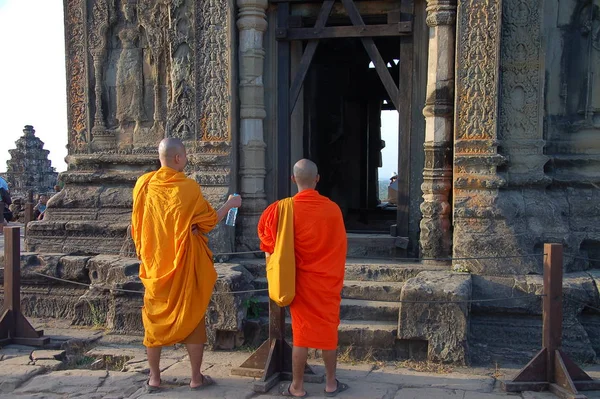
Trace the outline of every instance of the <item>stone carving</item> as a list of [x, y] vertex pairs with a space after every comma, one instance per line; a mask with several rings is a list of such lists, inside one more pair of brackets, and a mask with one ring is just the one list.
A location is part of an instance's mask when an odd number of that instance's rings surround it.
[[66, 29], [67, 74], [69, 134], [68, 147], [69, 153], [79, 153], [87, 151], [89, 140], [87, 123], [86, 90], [87, 85], [86, 78], [85, 23], [83, 8], [84, 6], [84, 0], [68, 0], [65, 9], [65, 18], [68, 29]]
[[[496, 0], [469, 0], [458, 3], [458, 25], [457, 29], [459, 33], [457, 49], [457, 62], [458, 68], [456, 76], [457, 100], [455, 112], [456, 128], [455, 135], [457, 139], [496, 139], [496, 132], [498, 87], [497, 83], [498, 73], [498, 50], [500, 14], [500, 2]], [[496, 153], [496, 148], [492, 146], [484, 150], [485, 153]]]
[[577, 43], [581, 52], [581, 57], [579, 60], [578, 70], [582, 73], [578, 76], [583, 77], [582, 87], [580, 91], [577, 112], [585, 117], [586, 121], [596, 127], [600, 127], [600, 6], [591, 0], [584, 4], [576, 15], [580, 37]]
[[155, 80], [153, 89], [154, 95], [154, 123], [152, 130], [160, 130], [161, 136], [164, 136], [164, 130], [165, 112], [162, 100], [164, 96], [162, 88], [166, 76], [162, 76], [162, 72], [164, 72], [166, 67], [168, 24], [168, 4], [167, 0], [157, 0], [156, 2], [144, 1], [139, 4], [138, 9], [138, 18], [142, 27], [144, 28], [149, 48], [152, 67], [152, 75]]
[[195, 38], [194, 25], [194, 9], [192, 0], [172, 0], [169, 9], [170, 15], [169, 40], [171, 68], [170, 73], [170, 96], [167, 115], [167, 135], [185, 140], [196, 139], [196, 108], [195, 77], [193, 73], [194, 42]]
[[134, 132], [139, 131], [142, 121], [146, 119], [143, 103], [143, 73], [142, 50], [140, 44], [140, 32], [136, 17], [137, 9], [136, 11], [137, 0], [124, 0], [122, 4], [122, 11], [124, 18], [124, 22], [118, 34], [122, 46], [120, 55], [117, 63], [116, 78], [116, 118], [122, 130], [126, 124], [135, 123]]
[[197, 12], [197, 23], [196, 28], [198, 35], [196, 57], [196, 88], [198, 108], [198, 139], [204, 141], [210, 141], [214, 142], [223, 141], [227, 142], [231, 140], [229, 124], [230, 110], [228, 105], [230, 101], [229, 87], [230, 83], [230, 54], [229, 50], [230, 46], [229, 33], [230, 27], [228, 15], [229, 9], [225, 7], [222, 0], [207, 0], [200, 3]]
[[35, 194], [44, 193], [52, 193], [57, 182], [57, 178], [58, 174], [51, 165], [51, 161], [48, 158], [49, 151], [44, 149], [44, 144], [39, 138], [35, 136], [35, 131], [32, 126], [26, 125], [23, 131], [24, 135], [16, 141], [16, 148], [9, 150], [11, 157], [7, 162], [7, 171], [3, 176], [9, 185], [13, 199], [19, 197], [26, 198], [29, 190]]
[[548, 158], [543, 155], [544, 144], [542, 128], [543, 82], [541, 31], [540, 15], [543, 4], [538, 0], [504, 0], [503, 5], [503, 18], [501, 48], [501, 75], [500, 80], [501, 94], [499, 108], [499, 137], [502, 141], [502, 148], [511, 160], [508, 169], [508, 179], [511, 185], [524, 184], [546, 183], [550, 180], [544, 175], [544, 166]]

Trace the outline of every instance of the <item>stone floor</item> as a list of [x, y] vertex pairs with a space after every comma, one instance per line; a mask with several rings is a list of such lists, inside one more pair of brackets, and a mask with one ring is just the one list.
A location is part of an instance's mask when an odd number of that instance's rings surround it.
[[[200, 392], [190, 392], [187, 386], [189, 382], [189, 364], [184, 349], [180, 347], [164, 348], [161, 365], [164, 388], [160, 393], [145, 394], [143, 387], [148, 371], [148, 366], [140, 337], [110, 335], [101, 330], [74, 328], [65, 321], [32, 319], [32, 325], [45, 330], [45, 335], [52, 338], [50, 349], [42, 350], [24, 346], [10, 345], [0, 349], [0, 399], [46, 398], [50, 399], [69, 398], [115, 399], [120, 398], [265, 398], [278, 396], [276, 387], [267, 394], [258, 395], [252, 392], [253, 379], [231, 376], [230, 369], [242, 363], [250, 352], [246, 351], [224, 352], [206, 352], [202, 371], [214, 378], [217, 384]], [[353, 364], [339, 363], [338, 376], [340, 380], [349, 384], [351, 388], [337, 397], [349, 399], [493, 399], [507, 397], [530, 399], [554, 398], [553, 394], [528, 392], [510, 395], [500, 391], [498, 378], [509, 378], [517, 372], [517, 367], [467, 368], [443, 369], [444, 373], [419, 372], [390, 363], [362, 362]], [[306, 384], [310, 397], [323, 397], [323, 384]], [[600, 365], [587, 369], [593, 377], [600, 378]], [[323, 367], [319, 360], [310, 360], [316, 372], [323, 372]], [[600, 398], [600, 392], [589, 392], [588, 398]]]

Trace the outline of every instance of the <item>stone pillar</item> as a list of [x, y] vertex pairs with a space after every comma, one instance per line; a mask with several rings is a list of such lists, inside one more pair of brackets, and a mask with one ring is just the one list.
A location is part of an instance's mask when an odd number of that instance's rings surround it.
[[264, 34], [267, 28], [266, 11], [268, 4], [268, 0], [237, 0], [239, 11], [237, 26], [239, 30], [239, 69], [240, 81], [239, 85], [240, 101], [240, 160], [241, 194], [244, 199], [244, 204], [240, 211], [242, 218], [242, 233], [240, 237], [241, 244], [248, 249], [258, 249], [258, 240], [256, 236], [256, 228], [260, 215], [267, 205], [264, 183], [266, 173], [265, 158], [266, 144], [264, 140], [263, 120], [267, 117], [264, 102], [264, 94], [263, 76], [265, 52], [263, 41]]
[[450, 255], [452, 239], [450, 229], [451, 225], [450, 221], [451, 207], [449, 201], [449, 195], [452, 184], [452, 151], [453, 129], [455, 40], [456, 8], [456, 0], [428, 0], [426, 24], [430, 27], [427, 90], [426, 103], [423, 112], [426, 121], [425, 140], [425, 160], [422, 189], [424, 201], [421, 205], [422, 214], [420, 239], [421, 255], [428, 258], [435, 257], [446, 257]]

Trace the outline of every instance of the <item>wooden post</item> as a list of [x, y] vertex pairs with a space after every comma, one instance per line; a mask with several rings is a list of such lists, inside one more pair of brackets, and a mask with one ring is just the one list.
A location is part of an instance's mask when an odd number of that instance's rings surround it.
[[37, 346], [42, 346], [48, 343], [50, 339], [43, 336], [43, 331], [36, 331], [21, 313], [20, 296], [20, 227], [16, 226], [8, 226], [4, 228], [4, 257], [5, 261], [4, 272], [4, 305], [0, 317], [0, 345], [15, 344]]
[[600, 381], [594, 380], [577, 365], [561, 350], [562, 330], [562, 306], [563, 248], [561, 244], [544, 244], [544, 288], [543, 309], [543, 336], [542, 349], [519, 373], [511, 382], [502, 382], [503, 389], [508, 392], [533, 391], [549, 390], [561, 399], [586, 399], [585, 395], [579, 394], [578, 390], [600, 390]]

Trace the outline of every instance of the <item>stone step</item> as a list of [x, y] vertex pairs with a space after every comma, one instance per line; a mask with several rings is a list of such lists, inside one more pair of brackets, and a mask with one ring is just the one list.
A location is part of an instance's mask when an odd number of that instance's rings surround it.
[[[397, 282], [403, 282], [410, 278], [414, 277], [423, 271], [441, 271], [448, 270], [448, 266], [442, 266], [426, 265], [419, 262], [402, 262], [398, 260], [366, 259], [348, 258], [346, 262], [345, 273], [345, 280], [362, 281]], [[235, 259], [235, 262], [243, 265], [252, 273], [255, 278], [265, 277], [266, 273], [264, 260]]]
[[[367, 281], [345, 280], [342, 292], [342, 298], [351, 299], [357, 299], [377, 301], [388, 301], [392, 302], [397, 301], [400, 299], [401, 290], [404, 283], [400, 282], [372, 281]], [[259, 277], [252, 281], [256, 289], [267, 289], [267, 281], [265, 277]]]
[[[397, 340], [397, 322], [393, 321], [373, 321], [351, 320], [341, 319], [338, 331], [338, 350], [339, 356], [349, 359], [376, 360], [399, 360], [408, 358], [410, 353], [420, 350], [420, 348], [414, 348], [414, 343]], [[262, 317], [260, 321], [262, 328], [262, 334], [261, 341], [267, 339], [268, 335], [268, 317]], [[285, 333], [287, 338], [292, 342], [291, 319], [287, 316]]]
[[[342, 299], [340, 313], [340, 318], [345, 320], [358, 321], [358, 320], [365, 321], [377, 320], [378, 321], [389, 321], [397, 323], [399, 312], [399, 302], [377, 301], [353, 299]], [[268, 316], [268, 306], [269, 300], [268, 296], [255, 297], [256, 305], [259, 309], [260, 315]]]

